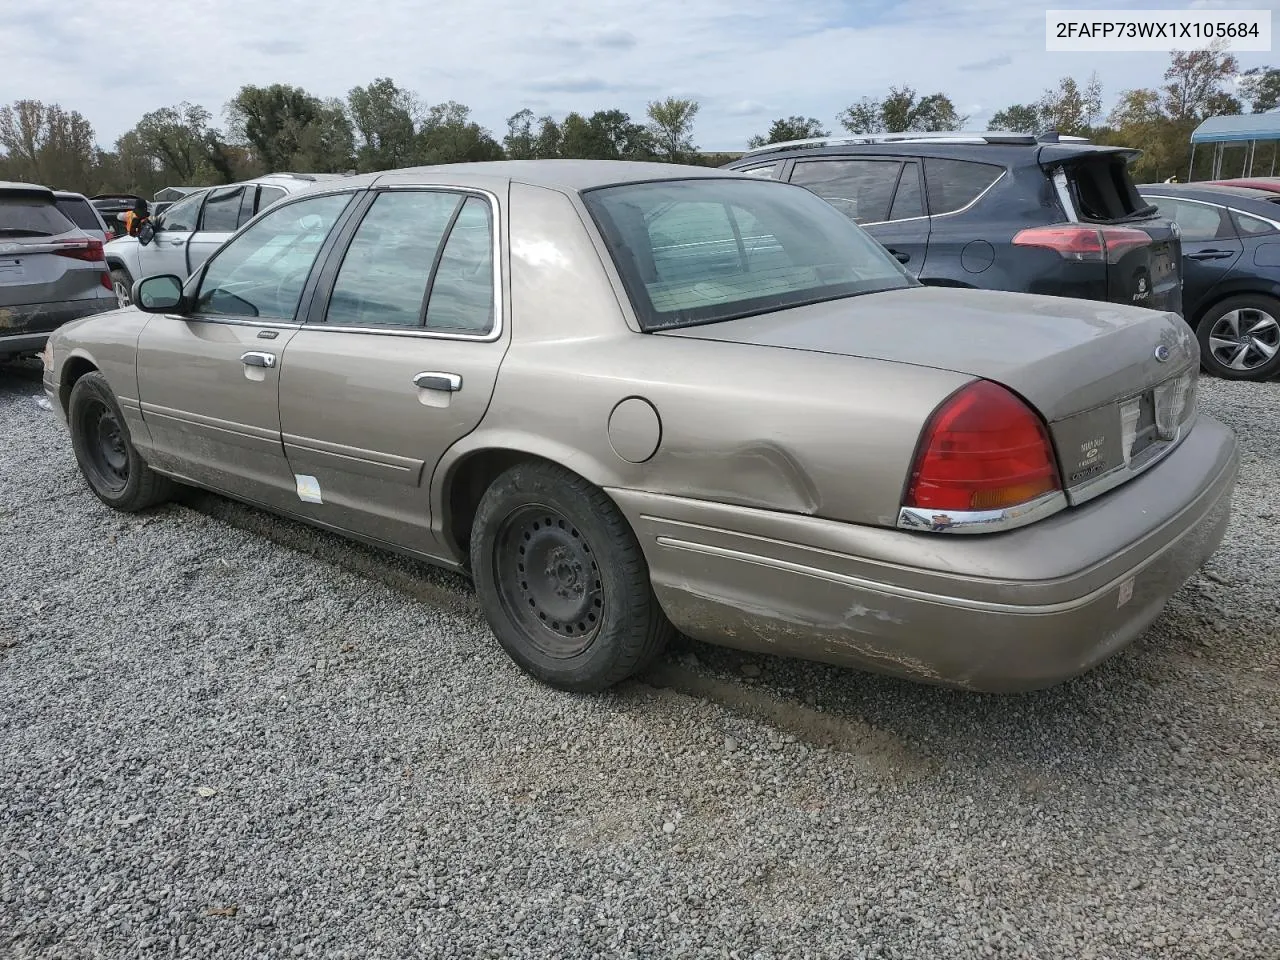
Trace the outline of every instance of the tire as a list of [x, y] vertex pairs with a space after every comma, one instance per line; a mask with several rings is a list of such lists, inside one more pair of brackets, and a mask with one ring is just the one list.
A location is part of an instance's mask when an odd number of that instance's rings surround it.
[[1280, 372], [1280, 300], [1260, 294], [1247, 294], [1230, 297], [1214, 305], [1202, 317], [1196, 329], [1201, 349], [1202, 366], [1206, 372], [1224, 379], [1237, 380], [1266, 380]]
[[168, 499], [173, 491], [173, 482], [150, 469], [132, 443], [124, 417], [106, 380], [99, 372], [84, 374], [73, 386], [68, 405], [68, 423], [74, 452], [81, 471], [91, 491], [108, 506], [124, 512], [140, 511]]
[[116, 294], [119, 307], [126, 307], [132, 304], [131, 296], [133, 280], [128, 271], [122, 267], [115, 267], [110, 272], [113, 290]]
[[512, 467], [497, 478], [482, 497], [473, 525], [470, 546], [471, 569], [483, 613], [500, 644], [512, 659], [531, 676], [558, 689], [589, 693], [600, 692], [639, 672], [655, 658], [674, 631], [654, 596], [648, 567], [636, 536], [606, 493], [571, 472], [549, 463], [526, 463]]

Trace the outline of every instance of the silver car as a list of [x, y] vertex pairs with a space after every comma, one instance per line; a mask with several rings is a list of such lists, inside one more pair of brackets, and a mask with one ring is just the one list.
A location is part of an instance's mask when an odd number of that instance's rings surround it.
[[113, 309], [117, 305], [106, 264], [102, 240], [85, 233], [59, 209], [55, 193], [45, 186], [0, 181], [0, 360], [41, 351], [51, 331], [72, 319]]
[[54, 191], [56, 207], [83, 232], [105, 244], [114, 238], [116, 231], [108, 225], [96, 207], [82, 194], [69, 191]]
[[197, 268], [234, 233], [258, 213], [285, 197], [313, 187], [319, 181], [335, 179], [338, 175], [281, 173], [268, 175], [248, 181], [201, 190], [193, 193], [152, 214], [152, 229], [140, 237], [122, 236], [107, 245], [106, 252], [118, 301], [121, 306], [129, 305], [133, 282], [153, 275], [175, 275], [184, 278]]

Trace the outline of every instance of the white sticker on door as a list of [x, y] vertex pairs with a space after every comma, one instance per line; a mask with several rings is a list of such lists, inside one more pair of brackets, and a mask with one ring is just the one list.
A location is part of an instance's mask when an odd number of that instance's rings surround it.
[[1119, 590], [1117, 608], [1122, 607], [1131, 600], [1134, 592], [1135, 579], [1131, 577], [1121, 584]]
[[295, 474], [298, 497], [304, 502], [319, 504], [323, 503], [319, 483], [315, 477]]

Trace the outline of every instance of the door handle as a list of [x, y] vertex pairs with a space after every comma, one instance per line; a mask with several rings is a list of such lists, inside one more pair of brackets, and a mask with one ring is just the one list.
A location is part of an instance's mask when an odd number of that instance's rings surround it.
[[888, 248], [888, 252], [897, 260], [901, 263], [907, 263], [910, 259], [910, 254], [892, 249], [893, 248]]
[[414, 376], [413, 381], [414, 385], [421, 389], [425, 389], [449, 392], [456, 392], [461, 389], [462, 381], [461, 376], [453, 373], [435, 372], [421, 372]]
[[1216, 250], [1206, 250], [1201, 252], [1191, 253], [1186, 255], [1188, 259], [1200, 261], [1231, 258], [1236, 255], [1232, 251]]
[[276, 356], [270, 353], [257, 351], [250, 351], [243, 354], [240, 359], [244, 365], [267, 368], [273, 368], [276, 364]]

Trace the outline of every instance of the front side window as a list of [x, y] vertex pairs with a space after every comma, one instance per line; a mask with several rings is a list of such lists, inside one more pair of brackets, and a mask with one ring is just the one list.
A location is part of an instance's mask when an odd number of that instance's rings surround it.
[[1156, 202], [1159, 212], [1176, 221], [1180, 229], [1183, 242], [1193, 242], [1232, 238], [1234, 234], [1225, 208], [1212, 204], [1168, 198], [1159, 198]]
[[889, 220], [889, 212], [902, 164], [896, 160], [818, 160], [814, 161], [796, 161], [790, 181], [807, 188], [830, 203], [856, 223], [873, 223]]
[[650, 330], [713, 322], [878, 291], [911, 287], [917, 284], [880, 244], [815, 194], [776, 182], [741, 179], [697, 178], [606, 187], [584, 192], [583, 199], [602, 233], [644, 329]]
[[204, 195], [203, 191], [177, 202], [163, 212], [157, 220], [162, 230], [172, 232], [191, 232], [195, 229]]
[[415, 327], [420, 324], [430, 276], [442, 239], [464, 198], [454, 192], [395, 192], [381, 193], [362, 220], [344, 256], [333, 289], [324, 322], [338, 326], [382, 326]]
[[314, 197], [277, 208], [217, 251], [211, 259], [201, 280], [193, 314], [291, 321], [295, 316], [305, 283], [321, 247], [336, 222], [352, 199], [352, 193], [343, 193]]

